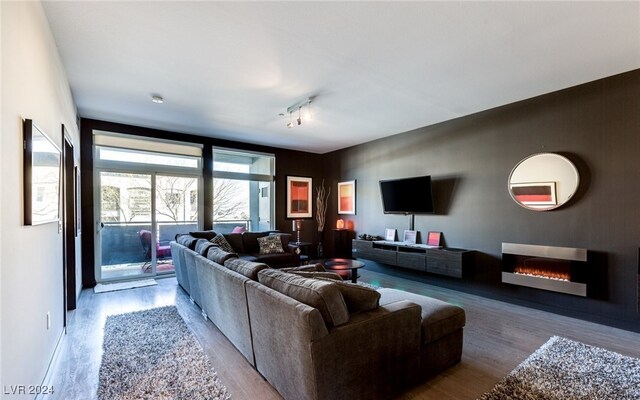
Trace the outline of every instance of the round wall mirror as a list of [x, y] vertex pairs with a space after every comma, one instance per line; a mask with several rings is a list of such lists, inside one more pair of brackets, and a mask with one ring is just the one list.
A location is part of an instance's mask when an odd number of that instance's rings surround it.
[[509, 192], [514, 201], [524, 208], [536, 211], [545, 211], [555, 209], [568, 202], [578, 189], [579, 181], [579, 172], [573, 163], [565, 157], [554, 153], [540, 153], [529, 156], [518, 163], [510, 173], [508, 184]]

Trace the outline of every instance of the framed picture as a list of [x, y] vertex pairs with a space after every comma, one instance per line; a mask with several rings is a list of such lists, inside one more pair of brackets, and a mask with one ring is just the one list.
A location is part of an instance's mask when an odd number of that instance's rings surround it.
[[403, 242], [411, 244], [416, 244], [417, 235], [417, 231], [407, 230], [406, 231], [405, 229], [404, 234]]
[[441, 244], [441, 232], [430, 231], [428, 232], [427, 241], [427, 245], [432, 246], [440, 246]]
[[516, 201], [524, 205], [531, 206], [540, 206], [557, 205], [556, 192], [556, 182], [550, 182], [513, 183], [510, 186], [511, 192]]
[[55, 143], [39, 128], [29, 118], [23, 121], [23, 187], [24, 209], [24, 225], [36, 225], [59, 221], [61, 174], [61, 151]]
[[340, 182], [338, 184], [338, 214], [349, 214], [356, 215], [356, 180]]
[[312, 217], [312, 178], [308, 177], [303, 177], [287, 176], [286, 186], [287, 184], [286, 197], [287, 204], [286, 209], [286, 218], [292, 218], [296, 219]]
[[389, 228], [385, 229], [385, 240], [388, 241], [395, 241], [396, 239], [396, 229], [392, 229]]

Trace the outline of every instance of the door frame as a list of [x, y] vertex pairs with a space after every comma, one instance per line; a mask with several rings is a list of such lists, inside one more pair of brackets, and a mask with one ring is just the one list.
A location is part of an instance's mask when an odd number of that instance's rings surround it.
[[74, 148], [72, 140], [65, 127], [62, 123], [62, 135], [63, 139], [62, 154], [62, 222], [61, 220], [63, 243], [63, 305], [64, 309], [63, 318], [63, 325], [66, 330], [67, 322], [67, 311], [76, 309], [76, 228], [76, 217], [77, 197], [75, 191], [75, 169]]

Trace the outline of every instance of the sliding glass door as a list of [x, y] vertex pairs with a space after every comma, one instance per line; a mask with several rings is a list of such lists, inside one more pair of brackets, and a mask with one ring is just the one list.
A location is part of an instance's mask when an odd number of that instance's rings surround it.
[[152, 173], [146, 174], [109, 171], [100, 171], [100, 217], [98, 233], [99, 249], [100, 281], [113, 280], [174, 273], [175, 269], [171, 255], [170, 242], [178, 233], [198, 230], [198, 178], [194, 177]]
[[152, 174], [127, 173], [108, 171], [100, 171], [99, 175], [100, 187], [100, 219], [98, 229], [99, 258], [100, 272], [100, 280], [112, 280], [139, 276], [153, 273], [153, 254], [152, 197]]
[[170, 243], [177, 233], [199, 230], [199, 220], [201, 176], [201, 162], [200, 149], [167, 143], [104, 134], [95, 138], [95, 180], [97, 184], [94, 192], [96, 224], [95, 256], [97, 282], [142, 278], [175, 273], [175, 269], [171, 255]]

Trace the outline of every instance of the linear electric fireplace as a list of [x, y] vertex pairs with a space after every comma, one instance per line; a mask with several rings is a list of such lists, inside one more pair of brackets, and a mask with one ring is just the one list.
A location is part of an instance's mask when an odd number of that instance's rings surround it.
[[510, 284], [530, 287], [545, 290], [586, 297], [588, 277], [587, 249], [504, 243], [502, 245], [503, 261], [502, 282]]

